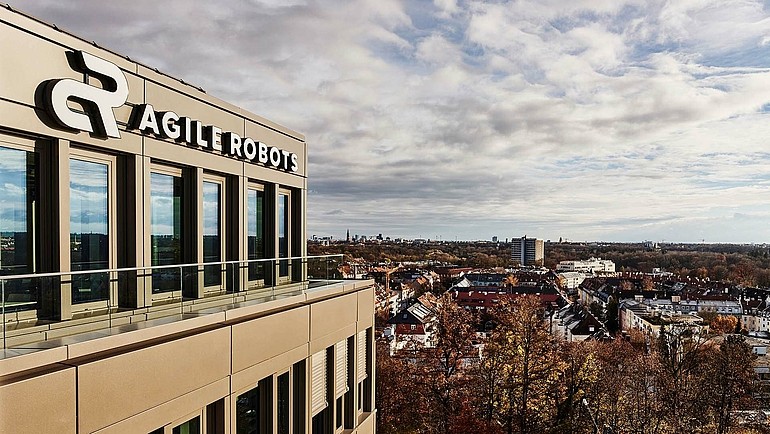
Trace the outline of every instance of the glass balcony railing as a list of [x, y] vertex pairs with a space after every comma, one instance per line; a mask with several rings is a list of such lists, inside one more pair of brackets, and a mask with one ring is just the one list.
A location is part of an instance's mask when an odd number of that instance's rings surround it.
[[[342, 264], [343, 255], [326, 255], [195, 263], [191, 264], [171, 264], [137, 267], [12, 275], [0, 275], [0, 316], [2, 320], [3, 349], [8, 348], [7, 339], [9, 332], [39, 325], [66, 321], [61, 319], [63, 309], [72, 312], [73, 318], [88, 316], [107, 321], [110, 328], [114, 318], [125, 317], [127, 312], [160, 306], [168, 313], [172, 308], [175, 314], [192, 314], [205, 308], [269, 301], [302, 293], [342, 281], [342, 275], [339, 270]], [[135, 300], [147, 300], [140, 304]]]

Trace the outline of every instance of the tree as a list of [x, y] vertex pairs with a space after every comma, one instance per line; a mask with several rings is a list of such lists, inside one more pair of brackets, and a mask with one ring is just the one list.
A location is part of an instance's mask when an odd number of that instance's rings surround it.
[[502, 282], [504, 286], [509, 287], [515, 287], [519, 284], [519, 280], [517, 276], [513, 274], [508, 274]]
[[564, 342], [559, 351], [560, 357], [562, 361], [561, 380], [558, 387], [551, 389], [553, 394], [552, 399], [556, 408], [553, 424], [553, 429], [559, 432], [581, 432], [592, 423], [581, 416], [581, 404], [586, 397], [593, 399], [591, 392], [599, 380], [601, 374], [598, 354], [605, 344], [594, 341], [589, 342]]
[[646, 276], [642, 279], [641, 286], [642, 284], [642, 289], [646, 291], [653, 290], [655, 287], [654, 281], [648, 276]]
[[410, 379], [411, 369], [408, 363], [402, 358], [390, 356], [388, 343], [378, 341], [376, 346], [377, 354], [376, 360], [377, 382], [375, 389], [377, 406], [377, 431], [384, 434], [416, 433], [419, 427], [420, 414], [424, 413], [424, 400], [413, 400], [403, 399], [407, 396], [421, 396], [421, 392], [415, 389], [416, 385]]
[[739, 335], [726, 335], [719, 345], [711, 345], [705, 352], [705, 371], [703, 389], [707, 390], [710, 398], [707, 402], [713, 413], [716, 434], [725, 434], [729, 432], [733, 422], [732, 414], [733, 410], [750, 408], [752, 404], [752, 388], [755, 378], [753, 364], [756, 357], [751, 348], [746, 342], [744, 337]]
[[473, 346], [475, 318], [472, 314], [454, 303], [450, 294], [446, 293], [438, 299], [435, 326], [435, 346], [431, 348], [414, 348], [412, 357], [415, 361], [412, 367], [412, 381], [425, 393], [424, 398], [427, 404], [422, 426], [421, 432], [448, 434], [452, 432], [463, 432], [464, 428], [459, 427], [460, 422], [467, 424], [467, 418], [460, 419], [462, 408], [468, 400], [467, 384], [468, 380], [465, 370], [466, 363], [477, 355]]
[[696, 380], [702, 364], [701, 346], [707, 341], [702, 334], [699, 326], [684, 324], [673, 324], [667, 327], [662, 325], [658, 336], [657, 355], [660, 371], [658, 382], [661, 391], [659, 395], [666, 411], [666, 420], [669, 428], [676, 432], [683, 432], [695, 427], [703, 422], [699, 415], [699, 400], [703, 392], [697, 387]]
[[486, 401], [491, 403], [493, 416], [506, 433], [529, 433], [542, 431], [549, 425], [554, 415], [554, 406], [550, 404], [563, 364], [559, 359], [556, 344], [544, 320], [544, 311], [538, 296], [524, 296], [513, 300], [503, 299], [491, 313], [497, 326], [491, 333], [491, 338], [486, 342], [484, 356], [481, 362], [482, 368], [489, 372], [492, 366], [497, 366], [499, 376], [495, 381], [492, 393]]
[[738, 321], [736, 317], [731, 315], [716, 315], [714, 319], [710, 322], [709, 326], [712, 333], [719, 334], [721, 335], [734, 333], [738, 324]]
[[583, 342], [578, 344], [583, 347], [590, 346], [593, 350], [592, 356], [596, 361], [597, 380], [587, 387], [583, 395], [586, 399], [582, 413], [576, 420], [580, 424], [573, 426], [580, 429], [573, 431], [558, 431], [586, 433], [594, 431], [594, 423], [588, 418], [595, 417], [598, 426], [609, 427], [603, 432], [645, 434], [655, 434], [662, 433], [662, 405], [657, 393], [659, 368], [657, 357], [646, 353], [644, 344], [639, 349], [623, 339], [617, 339], [613, 341], [593, 343]]

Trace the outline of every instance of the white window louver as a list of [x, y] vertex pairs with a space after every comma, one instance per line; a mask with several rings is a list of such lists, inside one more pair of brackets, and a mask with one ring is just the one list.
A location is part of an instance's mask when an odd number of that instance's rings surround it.
[[335, 398], [338, 398], [348, 391], [348, 376], [347, 361], [348, 357], [347, 350], [347, 340], [339, 341], [335, 346]]
[[357, 382], [360, 382], [367, 378], [366, 366], [367, 360], [367, 334], [366, 329], [357, 333]]
[[316, 353], [311, 356], [311, 413], [313, 416], [324, 409], [328, 404], [326, 400], [327, 374], [327, 362], [326, 357], [327, 353], [325, 349], [317, 353]]

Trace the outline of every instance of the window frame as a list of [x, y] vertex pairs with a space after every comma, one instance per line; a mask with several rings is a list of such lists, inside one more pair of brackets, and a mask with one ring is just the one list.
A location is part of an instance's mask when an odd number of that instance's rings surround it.
[[[271, 418], [269, 426], [272, 433], [278, 433], [278, 378], [285, 374], [288, 374], [288, 413], [289, 433], [294, 432], [295, 418], [295, 383], [296, 379], [295, 366], [293, 363], [291, 366], [252, 382], [249, 385], [231, 393], [232, 411], [235, 413], [232, 420], [233, 424], [231, 428], [232, 432], [237, 432], [238, 428], [237, 423], [237, 401], [240, 396], [245, 394], [254, 390], [259, 390], [263, 381], [269, 379], [271, 384], [268, 392], [270, 396], [269, 410], [267, 416]], [[260, 407], [264, 407], [267, 403], [261, 402]]]
[[[38, 238], [44, 229], [44, 218], [41, 214], [41, 207], [43, 203], [40, 193], [40, 187], [35, 190], [36, 198], [33, 202], [32, 221], [27, 220], [26, 224], [28, 233], [32, 233], [27, 242], [27, 259], [29, 262], [27, 271], [13, 274], [19, 274], [38, 273], [43, 261], [42, 253], [38, 248]], [[37, 138], [24, 136], [22, 137], [9, 134], [4, 131], [0, 131], [0, 147], [35, 154], [36, 162], [37, 177], [40, 178], [41, 162], [43, 156]], [[38, 300], [35, 301], [35, 308], [31, 309], [23, 309], [16, 311], [16, 315], [20, 318], [37, 318], [39, 309], [41, 309], [42, 293], [38, 292]], [[30, 203], [26, 203], [28, 208]], [[37, 181], [39, 186], [39, 179]]]
[[[73, 143], [69, 150], [68, 165], [73, 159], [81, 161], [107, 165], [108, 227], [108, 269], [117, 268], [118, 237], [117, 232], [117, 156], [109, 154], [80, 148]], [[118, 306], [118, 273], [110, 272], [108, 277], [109, 281], [108, 298], [104, 300], [91, 301], [76, 304], [70, 299], [70, 303], [73, 313], [103, 308], [106, 301], [108, 309]], [[71, 197], [67, 197], [68, 211], [66, 217], [68, 220], [71, 207]], [[69, 177], [67, 181], [68, 191], [71, 191], [71, 174], [68, 169]], [[71, 254], [71, 246], [68, 246], [70, 272], [72, 263]], [[68, 237], [72, 235], [71, 229], [68, 222]], [[71, 282], [72, 275], [67, 279]]]
[[[246, 214], [245, 241], [244, 258], [249, 261], [249, 237], [248, 218], [251, 217], [249, 207], [249, 197], [250, 191], [257, 191], [262, 193], [262, 232], [262, 253], [263, 259], [270, 259], [267, 250], [268, 245], [267, 241], [268, 237], [275, 233], [269, 230], [268, 224], [270, 220], [268, 216], [267, 190], [265, 184], [249, 180], [246, 184], [245, 193], [246, 191], [245, 204], [244, 208]], [[249, 280], [249, 268], [250, 264], [246, 262], [245, 273], [246, 290], [253, 289], [263, 288], [266, 284], [268, 273], [271, 268], [271, 261], [263, 261], [263, 274], [262, 279]]]
[[[292, 205], [292, 190], [288, 188], [279, 186], [277, 190], [276, 199], [276, 214], [275, 231], [276, 247], [275, 251], [276, 257], [276, 268], [277, 284], [288, 283], [292, 281], [293, 261], [287, 258], [292, 258], [292, 234], [293, 230]], [[279, 215], [281, 196], [286, 195], [285, 214], [285, 230], [287, 249], [285, 258], [286, 264], [286, 275], [281, 274], [281, 270], [283, 269], [280, 251], [281, 246], [280, 239], [280, 215]]]
[[294, 386], [293, 388], [294, 379], [293, 366], [286, 369], [273, 374], [273, 395], [274, 399], [273, 414], [273, 432], [278, 433], [278, 408], [279, 404], [278, 395], [278, 378], [287, 373], [288, 377], [288, 415], [287, 413], [289, 433], [294, 433], [293, 425], [294, 419]]
[[[226, 211], [227, 207], [226, 190], [226, 179], [224, 176], [210, 173], [204, 173], [201, 179], [201, 190], [199, 195], [201, 202], [201, 206], [203, 206], [203, 187], [204, 183], [211, 183], [219, 185], [219, 234], [220, 262], [224, 261], [226, 249], [226, 241], [225, 224], [227, 215]], [[203, 289], [204, 295], [209, 295], [220, 294], [226, 292], [227, 284], [227, 264], [220, 264], [220, 283], [217, 285], [205, 286], [205, 266], [200, 276], [201, 282]], [[199, 220], [201, 231], [198, 238], [201, 246], [201, 255], [203, 255], [204, 243], [204, 218], [205, 211], [201, 207], [202, 211]], [[201, 256], [201, 262], [206, 261]]]
[[[182, 168], [171, 166], [157, 162], [151, 161], [149, 167], [147, 178], [146, 195], [145, 193], [146, 200], [147, 218], [145, 230], [146, 237], [145, 238], [148, 254], [145, 264], [152, 267], [152, 215], [153, 211], [152, 206], [152, 173], [181, 178], [183, 187], [182, 198], [183, 202], [185, 198], [185, 191], [184, 172]], [[150, 299], [152, 303], [165, 300], [174, 299], [180, 299], [183, 297], [182, 288], [166, 292], [154, 293], [152, 290], [153, 286], [152, 281], [154, 269], [150, 269], [146, 279], [149, 283]], [[180, 223], [182, 233], [181, 236], [182, 246], [180, 262], [183, 264], [185, 255], [184, 248], [184, 239], [189, 229], [185, 223], [185, 219], [182, 214]]]
[[162, 427], [164, 434], [173, 434], [173, 429], [197, 417], [199, 418], [200, 426], [200, 434], [206, 434], [206, 415], [205, 406], [203, 408], [188, 414], [171, 422], [167, 424]]

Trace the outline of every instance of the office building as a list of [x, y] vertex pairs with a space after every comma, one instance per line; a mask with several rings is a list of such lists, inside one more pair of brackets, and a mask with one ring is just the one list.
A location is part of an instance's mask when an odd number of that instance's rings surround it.
[[0, 433], [374, 433], [374, 417], [373, 282], [336, 279], [337, 257], [307, 257], [306, 244], [307, 143], [301, 134], [217, 99], [200, 89], [4, 6], [0, 8], [0, 35], [3, 62], [0, 71], [0, 278], [3, 351], [0, 355]]
[[544, 244], [543, 240], [525, 236], [520, 238], [512, 238], [512, 260], [522, 266], [538, 265], [542, 265], [544, 258]]

